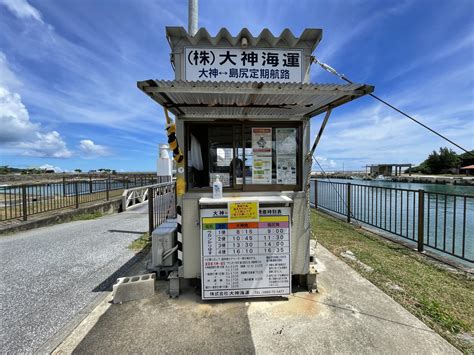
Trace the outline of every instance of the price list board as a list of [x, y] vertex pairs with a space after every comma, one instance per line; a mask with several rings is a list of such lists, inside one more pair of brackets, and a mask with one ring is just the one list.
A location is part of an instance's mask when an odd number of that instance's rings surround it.
[[201, 227], [201, 265], [202, 299], [206, 300], [213, 299], [282, 296], [289, 295], [291, 291], [290, 248], [290, 236], [291, 228], [289, 207], [274, 207], [270, 208], [258, 208], [258, 216], [256, 221], [236, 221], [228, 216], [228, 209], [200, 209]]

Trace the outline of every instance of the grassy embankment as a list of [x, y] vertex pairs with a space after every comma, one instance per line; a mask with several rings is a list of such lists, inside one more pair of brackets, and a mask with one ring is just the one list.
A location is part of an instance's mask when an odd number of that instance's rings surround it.
[[148, 233], [144, 233], [138, 238], [133, 241], [128, 247], [130, 249], [138, 252], [144, 250], [151, 248], [151, 239]]
[[357, 262], [341, 257], [344, 261], [413, 314], [459, 349], [465, 353], [474, 353], [474, 345], [464, 338], [474, 337], [474, 280], [472, 275], [451, 270], [425, 256], [403, 246], [387, 240], [318, 211], [313, 211], [312, 216], [313, 229], [318, 242], [339, 257], [342, 252], [352, 251], [360, 262], [371, 267], [373, 271]]

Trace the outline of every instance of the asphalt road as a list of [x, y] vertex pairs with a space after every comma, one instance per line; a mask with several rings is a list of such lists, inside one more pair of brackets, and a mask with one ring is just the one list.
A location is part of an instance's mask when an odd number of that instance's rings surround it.
[[10, 236], [0, 237], [0, 266], [1, 270], [0, 287], [0, 309], [1, 313], [0, 326], [0, 353], [27, 353], [34, 352], [77, 316], [79, 312], [103, 294], [120, 273], [129, 267], [135, 260], [133, 252], [126, 247], [147, 230], [147, 213], [145, 204], [125, 213], [110, 215], [94, 220], [72, 222], [18, 233]]

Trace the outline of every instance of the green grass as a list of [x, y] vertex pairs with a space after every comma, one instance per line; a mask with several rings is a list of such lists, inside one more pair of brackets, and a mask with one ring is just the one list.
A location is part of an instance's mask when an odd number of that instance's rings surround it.
[[408, 248], [390, 241], [325, 214], [319, 211], [312, 211], [312, 224], [315, 237], [322, 245], [339, 257], [341, 252], [351, 250], [361, 262], [373, 268], [373, 271], [367, 271], [355, 262], [342, 258], [341, 259], [352, 267], [446, 339], [452, 344], [465, 353], [474, 353], [474, 348], [473, 344], [461, 339], [458, 335], [464, 333], [474, 336], [474, 281], [473, 276], [463, 272], [457, 272], [445, 267], [441, 264]]
[[71, 217], [70, 221], [90, 220], [96, 219], [101, 217], [104, 215], [100, 212], [96, 211], [97, 212], [87, 213], [76, 215]]
[[133, 241], [128, 247], [130, 249], [136, 251], [140, 251], [145, 249], [149, 249], [151, 246], [151, 239], [148, 233], [144, 233], [138, 238]]

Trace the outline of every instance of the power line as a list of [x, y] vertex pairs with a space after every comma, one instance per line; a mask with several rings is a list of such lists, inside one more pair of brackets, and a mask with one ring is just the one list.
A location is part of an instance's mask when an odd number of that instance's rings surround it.
[[[352, 212], [349, 206], [344, 198], [335, 187], [334, 184], [329, 177], [329, 176], [322, 167], [316, 158], [313, 153], [312, 158], [315, 162], [316, 162], [324, 176], [328, 181], [338, 196], [349, 212], [351, 216], [352, 220], [355, 225], [360, 226], [360, 224], [358, 223], [356, 218]], [[317, 207], [317, 202], [315, 199], [315, 207]], [[318, 180], [314, 180], [316, 185]]]
[[[474, 154], [469, 151], [453, 141], [425, 124], [417, 120], [413, 117], [382, 99], [375, 95], [371, 93], [369, 95], [375, 99], [391, 108], [406, 117], [438, 136], [460, 149], [465, 152], [472, 157], [474, 157]], [[316, 58], [312, 57], [313, 62], [320, 65], [323, 69], [337, 76], [341, 79], [351, 84], [354, 84], [354, 82], [350, 80], [344, 75], [339, 73], [333, 68], [326, 64], [321, 62]]]

